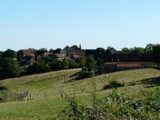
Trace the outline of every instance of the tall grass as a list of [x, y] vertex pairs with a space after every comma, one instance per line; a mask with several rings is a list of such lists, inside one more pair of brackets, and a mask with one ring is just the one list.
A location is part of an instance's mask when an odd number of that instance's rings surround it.
[[64, 99], [65, 98], [68, 102], [69, 104], [60, 112], [56, 119], [58, 120], [60, 119], [61, 120], [65, 119], [66, 120], [156, 120], [160, 118], [159, 111], [160, 113], [160, 89], [158, 88], [156, 88], [148, 92], [143, 92], [144, 98], [143, 100], [139, 101], [133, 99], [125, 96], [116, 92], [115, 90], [110, 94], [104, 97], [100, 98], [96, 97], [94, 93], [93, 95], [92, 104], [91, 106], [85, 106], [76, 101], [76, 99], [70, 97], [63, 92], [64, 93], [61, 93]]

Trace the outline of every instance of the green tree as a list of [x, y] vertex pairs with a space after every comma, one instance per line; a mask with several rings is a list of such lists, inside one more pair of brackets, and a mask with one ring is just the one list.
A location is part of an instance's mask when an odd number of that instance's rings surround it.
[[4, 51], [0, 51], [0, 59], [1, 59], [3, 52]]
[[6, 59], [1, 59], [0, 62], [0, 79], [4, 79], [9, 78], [16, 77], [20, 75], [20, 68], [17, 62], [14, 60], [10, 58], [4, 58]]
[[147, 54], [151, 54], [153, 51], [153, 49], [155, 45], [153, 44], [149, 44], [145, 47], [145, 51]]
[[127, 54], [131, 53], [131, 50], [128, 48], [122, 48], [121, 53], [123, 54]]
[[53, 71], [62, 69], [62, 65], [60, 60], [59, 62], [54, 56], [47, 56], [49, 57], [44, 58], [45, 63], [49, 65], [51, 69], [52, 71], [53, 69]]
[[16, 51], [9, 49], [7, 49], [7, 50], [3, 52], [2, 57], [3, 58], [16, 58], [17, 54]]
[[78, 68], [79, 67], [78, 63], [73, 61], [74, 62], [69, 62], [69, 68]]
[[96, 60], [92, 57], [87, 57], [86, 60], [86, 67], [91, 67], [89, 68], [95, 67], [96, 63]]
[[43, 60], [39, 60], [39, 61], [32, 65], [27, 68], [27, 74], [33, 74], [40, 73], [49, 72], [51, 69], [49, 65], [50, 64], [45, 63], [47, 62]]
[[69, 68], [69, 62], [66, 60], [62, 60], [61, 62], [61, 66], [62, 68], [60, 69], [65, 69]]
[[85, 57], [81, 57], [81, 58], [77, 60], [77, 63], [80, 68], [81, 68], [85, 67], [86, 63], [86, 58]]
[[135, 54], [140, 55], [145, 53], [145, 49], [140, 47], [134, 47], [132, 53]]
[[156, 62], [160, 62], [160, 45], [158, 44], [154, 46], [153, 49], [154, 61]]

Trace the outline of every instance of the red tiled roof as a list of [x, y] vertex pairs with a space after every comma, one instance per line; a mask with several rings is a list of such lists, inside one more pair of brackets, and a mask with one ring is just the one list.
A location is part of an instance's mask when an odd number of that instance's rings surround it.
[[107, 65], [115, 65], [119, 63], [117, 62], [108, 62], [103, 64]]
[[144, 64], [149, 65], [154, 63], [151, 62], [107, 62], [109, 63], [105, 63], [105, 65], [117, 65], [117, 67], [142, 67], [142, 65], [146, 65]]
[[108, 62], [103, 64], [134, 64], [132, 63], [137, 64], [154, 64], [151, 62]]
[[141, 64], [131, 63], [119, 63], [118, 62], [117, 67], [141, 67]]

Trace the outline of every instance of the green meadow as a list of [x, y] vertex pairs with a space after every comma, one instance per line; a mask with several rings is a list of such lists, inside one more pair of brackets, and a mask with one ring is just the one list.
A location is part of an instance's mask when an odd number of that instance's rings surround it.
[[103, 89], [105, 85], [106, 85], [112, 80], [117, 81], [125, 86], [117, 88], [118, 93], [120, 93], [130, 97], [132, 97], [138, 100], [143, 98], [142, 91], [147, 91], [157, 86], [157, 88], [160, 84], [158, 81], [160, 77], [160, 71], [155, 69], [141, 69], [135, 70], [123, 71], [100, 75], [90, 78], [79, 80], [78, 81], [74, 80], [74, 75], [82, 69], [74, 69], [70, 70], [65, 70], [33, 75], [16, 78], [8, 79], [1, 81], [2, 86], [6, 87], [10, 91], [14, 93], [21, 93], [26, 92], [29, 94], [22, 100], [10, 100], [0, 103], [0, 120], [35, 120], [54, 119], [57, 115], [64, 107], [67, 103], [65, 99], [62, 98], [60, 90], [69, 96], [74, 97], [80, 102], [85, 105], [90, 105], [91, 99], [91, 92], [96, 91], [97, 96], [100, 97], [108, 95], [114, 89]]

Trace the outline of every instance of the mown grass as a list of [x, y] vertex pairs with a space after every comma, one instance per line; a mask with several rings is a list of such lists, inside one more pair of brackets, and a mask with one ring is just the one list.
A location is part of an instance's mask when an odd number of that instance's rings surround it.
[[[131, 97], [133, 97], [136, 99], [140, 99], [143, 97], [141, 91], [150, 89], [155, 86], [148, 87], [146, 83], [142, 81], [154, 78], [160, 78], [160, 71], [155, 69], [146, 69], [136, 70], [124, 71], [107, 74], [100, 75], [92, 78], [82, 79], [84, 80], [66, 82], [72, 80], [71, 76], [80, 71], [80, 69], [74, 69], [72, 70], [67, 70], [55, 72], [51, 72], [47, 73], [28, 76], [18, 78], [3, 80], [2, 85], [7, 88], [11, 91], [29, 91], [32, 95], [32, 99], [23, 101], [15, 101], [3, 103], [0, 103], [0, 119], [9, 120], [28, 120], [54, 118], [58, 112], [62, 110], [66, 103], [63, 99], [60, 94], [60, 90], [63, 90], [67, 94], [71, 96], [75, 96], [80, 102], [84, 104], [89, 105], [91, 99], [90, 94], [96, 88], [96, 94], [101, 97], [106, 95], [112, 91], [112, 89], [103, 90], [104, 85], [106, 85], [112, 80], [117, 81], [121, 83], [125, 83], [123, 87], [117, 88], [117, 91]], [[93, 82], [95, 85], [94, 87]]]

